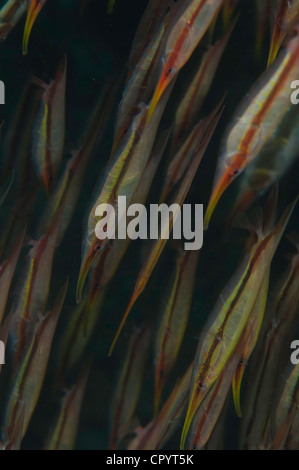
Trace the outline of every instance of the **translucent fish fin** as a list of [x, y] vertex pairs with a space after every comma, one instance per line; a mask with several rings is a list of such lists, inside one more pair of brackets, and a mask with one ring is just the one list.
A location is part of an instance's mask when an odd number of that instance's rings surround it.
[[262, 231], [263, 225], [263, 210], [259, 207], [255, 209], [248, 215], [244, 212], [240, 212], [233, 220], [232, 226], [236, 228], [248, 230], [251, 234], [255, 234], [259, 235]]

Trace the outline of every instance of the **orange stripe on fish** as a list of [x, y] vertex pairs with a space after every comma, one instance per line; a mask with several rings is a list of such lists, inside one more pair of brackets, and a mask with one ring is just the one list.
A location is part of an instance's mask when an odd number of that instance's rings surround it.
[[47, 0], [31, 0], [30, 4], [29, 5], [27, 16], [24, 33], [23, 40], [23, 45], [22, 49], [23, 51], [23, 55], [27, 55], [28, 51], [28, 44], [31, 32], [36, 19]]
[[207, 1], [208, 0], [202, 0], [191, 17], [187, 22], [187, 23], [175, 44], [174, 50], [170, 55], [164, 67], [162, 74], [155, 92], [150, 105], [147, 120], [150, 120], [155, 109], [164, 91], [173, 78], [173, 70], [177, 61], [177, 57], [181, 50], [188, 34], [193, 25], [196, 18]]

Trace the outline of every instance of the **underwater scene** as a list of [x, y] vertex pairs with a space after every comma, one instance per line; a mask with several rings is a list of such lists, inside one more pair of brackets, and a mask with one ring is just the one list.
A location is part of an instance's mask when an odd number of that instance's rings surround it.
[[76, 450], [135, 451], [258, 450], [299, 450], [299, 0], [0, 0], [0, 450]]

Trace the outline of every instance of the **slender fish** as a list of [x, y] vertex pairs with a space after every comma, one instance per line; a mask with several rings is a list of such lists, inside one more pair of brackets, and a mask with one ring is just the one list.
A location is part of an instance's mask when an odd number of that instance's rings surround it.
[[183, 5], [179, 10], [166, 43], [163, 55], [162, 64], [162, 68], [158, 84], [155, 91], [151, 102], [147, 119], [150, 120], [159, 100], [165, 90], [188, 60], [197, 46], [222, 6], [224, 0], [190, 0]]
[[[275, 212], [275, 204], [273, 204], [271, 216], [265, 214], [265, 222], [258, 216], [254, 225], [248, 225], [252, 233], [252, 245], [240, 266], [220, 296], [199, 341], [196, 357], [194, 362], [194, 366], [189, 404], [181, 439], [181, 448], [184, 448], [189, 429], [195, 414], [202, 401], [221, 373], [236, 347], [243, 333], [254, 305], [262, 287], [264, 279], [268, 277], [272, 259], [290, 217], [297, 202], [297, 198], [293, 203], [288, 206], [275, 227], [268, 225], [268, 221]], [[274, 197], [272, 192], [270, 202]]]

